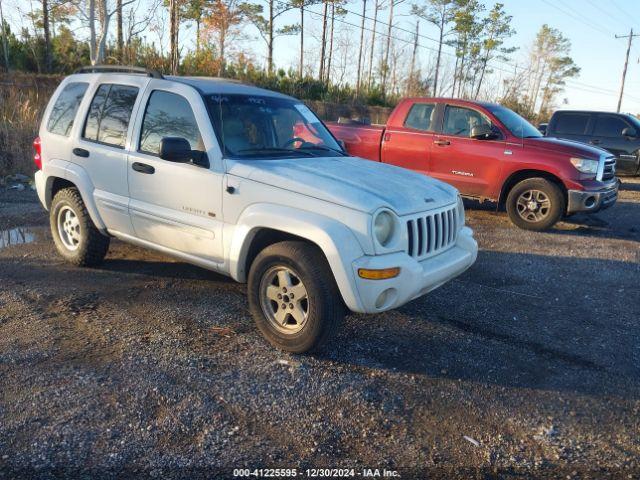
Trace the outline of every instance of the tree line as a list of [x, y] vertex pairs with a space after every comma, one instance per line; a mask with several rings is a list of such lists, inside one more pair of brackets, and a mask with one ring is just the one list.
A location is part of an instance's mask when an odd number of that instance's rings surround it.
[[[22, 29], [12, 28], [5, 18], [1, 19], [3, 69], [43, 73], [68, 74], [81, 65], [111, 63], [140, 65], [174, 74], [209, 75], [237, 78], [305, 98], [390, 106], [403, 95], [449, 96], [500, 101], [531, 117], [540, 116], [553, 107], [567, 80], [578, 75], [579, 69], [570, 57], [570, 42], [556, 29], [544, 24], [532, 45], [522, 47], [513, 45], [512, 19], [502, 3], [486, 5], [477, 0], [316, 0], [80, 0], [39, 0], [26, 14]], [[296, 49], [295, 64], [277, 66], [274, 54], [278, 48]], [[265, 57], [247, 47], [250, 36], [258, 37], [264, 46]]]

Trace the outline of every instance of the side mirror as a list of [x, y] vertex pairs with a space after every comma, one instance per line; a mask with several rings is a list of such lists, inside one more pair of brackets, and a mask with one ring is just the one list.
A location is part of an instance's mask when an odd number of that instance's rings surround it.
[[633, 138], [637, 137], [637, 132], [634, 128], [630, 127], [627, 127], [622, 130], [622, 136], [627, 137]]
[[487, 139], [492, 138], [495, 134], [491, 127], [485, 124], [473, 126], [471, 130], [470, 137], [476, 139]]
[[178, 137], [165, 137], [161, 139], [159, 153], [159, 157], [164, 160], [182, 163], [190, 162], [192, 160], [193, 156], [190, 144], [186, 139]]

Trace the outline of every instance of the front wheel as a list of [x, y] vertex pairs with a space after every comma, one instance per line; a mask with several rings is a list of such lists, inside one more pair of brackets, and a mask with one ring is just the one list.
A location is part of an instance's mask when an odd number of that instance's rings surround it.
[[530, 178], [517, 183], [508, 194], [506, 202], [506, 208], [511, 221], [517, 226], [524, 229], [538, 231], [549, 229], [560, 220], [565, 210], [565, 200], [561, 189], [555, 184], [543, 178]]
[[268, 341], [277, 348], [294, 353], [302, 353], [313, 350], [317, 350], [334, 335], [344, 315], [342, 300], [330, 268], [323, 254], [316, 246], [301, 241], [285, 241], [267, 247], [257, 256], [251, 266], [248, 279], [248, 292], [250, 308], [257, 327]]

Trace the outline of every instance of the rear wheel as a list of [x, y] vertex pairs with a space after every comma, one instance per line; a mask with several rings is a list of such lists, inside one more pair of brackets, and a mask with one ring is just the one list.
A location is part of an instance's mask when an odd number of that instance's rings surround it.
[[53, 238], [58, 251], [67, 261], [79, 266], [92, 266], [101, 263], [109, 248], [110, 238], [100, 233], [93, 223], [90, 217], [80, 194], [76, 188], [65, 188], [56, 193], [50, 209], [50, 225]]
[[334, 335], [344, 315], [344, 311], [339, 291], [325, 257], [318, 248], [308, 243], [297, 241], [285, 241], [267, 247], [257, 256], [251, 266], [248, 281], [248, 291], [250, 308], [257, 326], [266, 339], [277, 348], [294, 353], [301, 353], [318, 349]]
[[555, 184], [544, 178], [530, 178], [517, 183], [508, 194], [506, 204], [508, 214], [512, 222], [520, 228], [538, 231], [545, 230], [552, 227], [562, 216], [565, 210], [565, 200], [561, 189]]

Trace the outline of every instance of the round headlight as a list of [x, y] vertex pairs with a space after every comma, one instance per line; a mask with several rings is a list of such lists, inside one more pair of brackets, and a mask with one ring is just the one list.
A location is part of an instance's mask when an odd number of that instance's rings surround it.
[[373, 227], [375, 237], [379, 244], [383, 246], [387, 246], [393, 236], [394, 230], [394, 219], [391, 213], [387, 211], [382, 211], [377, 214], [374, 220]]

